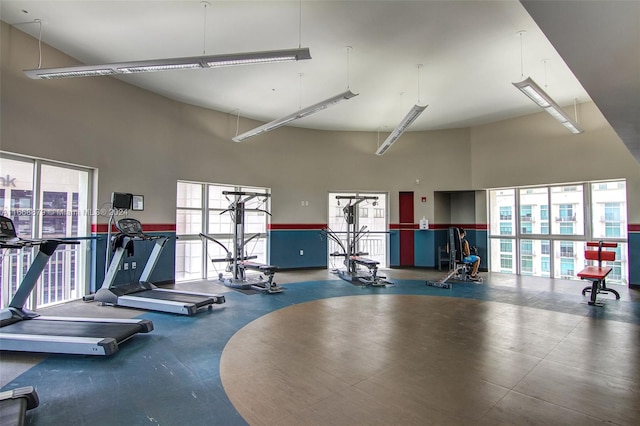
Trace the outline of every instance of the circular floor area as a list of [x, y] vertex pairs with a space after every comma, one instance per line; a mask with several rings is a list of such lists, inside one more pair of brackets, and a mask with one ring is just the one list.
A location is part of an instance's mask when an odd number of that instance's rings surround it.
[[[250, 323], [234, 335], [224, 349], [221, 361], [221, 379], [227, 395], [240, 414], [252, 425], [489, 424], [541, 424], [546, 420], [554, 424], [596, 424], [603, 408], [623, 425], [626, 420], [605, 406], [614, 402], [615, 393], [594, 383], [595, 374], [584, 359], [597, 359], [589, 342], [598, 325], [586, 317], [500, 303], [457, 298], [404, 295], [365, 295], [324, 299], [291, 306], [268, 314]], [[587, 393], [575, 393], [576, 388], [587, 389]]]

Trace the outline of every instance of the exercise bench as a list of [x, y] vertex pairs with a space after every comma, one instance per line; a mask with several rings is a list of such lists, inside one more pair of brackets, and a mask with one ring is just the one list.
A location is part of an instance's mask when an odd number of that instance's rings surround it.
[[602, 267], [602, 261], [615, 261], [615, 251], [611, 251], [603, 250], [603, 248], [616, 248], [619, 244], [607, 242], [599, 241], [597, 242], [586, 242], [587, 249], [585, 251], [585, 260], [597, 261], [597, 266], [593, 265], [589, 265], [576, 274], [582, 279], [591, 281], [591, 286], [585, 287], [582, 291], [583, 296], [590, 292], [590, 296], [589, 305], [603, 306], [603, 304], [595, 302], [598, 293], [610, 293], [615, 295], [616, 300], [620, 299], [619, 293], [615, 290], [606, 287], [606, 278], [612, 270], [612, 267]]

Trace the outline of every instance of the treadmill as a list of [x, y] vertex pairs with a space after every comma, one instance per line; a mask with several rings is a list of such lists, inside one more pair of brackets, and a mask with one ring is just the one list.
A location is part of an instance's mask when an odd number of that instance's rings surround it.
[[36, 408], [39, 404], [39, 400], [36, 390], [31, 386], [27, 386], [9, 390], [4, 392], [0, 392], [0, 425], [7, 426], [22, 426], [26, 424], [26, 411]]
[[[135, 308], [190, 316], [194, 315], [203, 308], [212, 309], [213, 304], [220, 304], [225, 303], [225, 296], [194, 292], [190, 292], [159, 288], [148, 280], [157, 263], [168, 237], [150, 235], [143, 232], [142, 224], [134, 218], [122, 218], [115, 223], [116, 227], [119, 232], [113, 239], [114, 253], [101, 288], [97, 291], [93, 299], [107, 305]], [[155, 243], [138, 282], [120, 285], [114, 285], [114, 281], [126, 254], [133, 252], [134, 241], [154, 241]]]
[[17, 290], [8, 307], [0, 311], [0, 350], [13, 351], [107, 356], [117, 352], [120, 345], [138, 333], [146, 333], [153, 330], [153, 322], [143, 319], [118, 319], [63, 317], [45, 317], [24, 308], [28, 297], [32, 293], [41, 274], [58, 246], [64, 244], [79, 244], [79, 241], [61, 240], [47, 240], [25, 239], [17, 237], [13, 221], [9, 218], [0, 215], [0, 249], [21, 249], [27, 247], [38, 247], [38, 252]]

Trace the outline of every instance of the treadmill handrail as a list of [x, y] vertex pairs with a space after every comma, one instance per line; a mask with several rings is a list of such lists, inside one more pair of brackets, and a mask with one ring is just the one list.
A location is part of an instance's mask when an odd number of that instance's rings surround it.
[[18, 249], [23, 248], [23, 246], [6, 242], [0, 241], [0, 249]]
[[54, 243], [57, 245], [65, 245], [63, 244], [75, 245], [80, 244], [80, 241], [72, 239], [29, 239], [18, 237], [7, 240], [0, 240], [0, 248], [20, 248], [37, 246], [42, 245], [48, 243]]
[[127, 237], [133, 240], [139, 241], [144, 240], [153, 240], [165, 238], [165, 239], [169, 239], [171, 237], [164, 235], [152, 235], [144, 233], [126, 233], [120, 232], [111, 237], [114, 240], [120, 237]]

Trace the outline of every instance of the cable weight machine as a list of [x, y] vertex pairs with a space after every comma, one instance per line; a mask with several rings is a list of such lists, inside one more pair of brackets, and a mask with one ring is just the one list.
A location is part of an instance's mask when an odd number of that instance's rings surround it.
[[366, 201], [372, 201], [376, 206], [378, 197], [376, 196], [336, 196], [336, 200], [348, 200], [348, 204], [342, 208], [347, 223], [346, 240], [344, 241], [339, 237], [337, 233], [328, 228], [323, 229], [323, 233], [330, 239], [335, 242], [342, 251], [330, 253], [331, 257], [344, 257], [343, 263], [346, 269], [337, 269], [333, 271], [343, 280], [353, 283], [359, 283], [365, 286], [371, 286], [382, 287], [388, 285], [396, 285], [387, 280], [385, 276], [378, 275], [378, 261], [363, 257], [369, 253], [359, 251], [358, 246], [361, 239], [369, 233], [365, 225], [357, 229], [356, 210], [359, 204]]
[[[252, 262], [257, 256], [248, 254], [246, 248], [249, 242], [261, 235], [257, 233], [246, 239], [245, 228], [245, 212], [250, 211], [262, 212], [271, 215], [264, 209], [246, 207], [246, 203], [256, 198], [261, 198], [265, 200], [270, 197], [270, 193], [261, 193], [238, 191], [223, 191], [222, 194], [226, 196], [234, 196], [235, 199], [228, 208], [219, 214], [230, 213], [234, 227], [233, 246], [231, 250], [221, 242], [209, 235], [199, 234], [201, 238], [218, 244], [226, 253], [226, 257], [210, 259], [213, 263], [220, 262], [227, 262], [226, 272], [230, 272], [232, 277], [225, 277], [223, 273], [219, 273], [219, 281], [226, 286], [239, 289], [252, 289], [269, 293], [279, 293], [285, 289], [273, 282], [274, 273], [279, 269], [275, 266]], [[247, 270], [260, 272], [258, 274], [246, 274]]]

